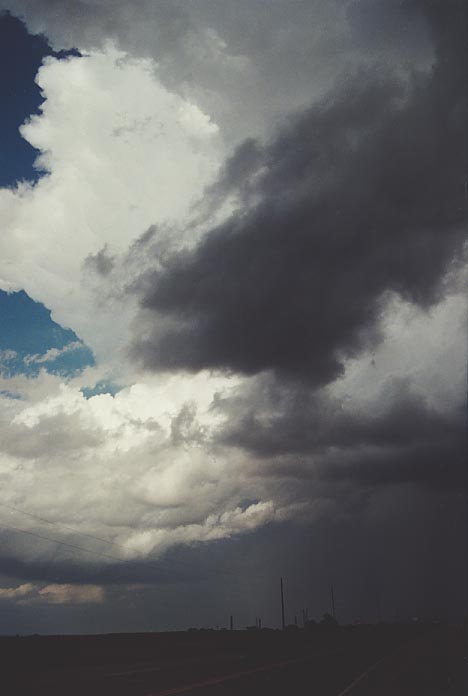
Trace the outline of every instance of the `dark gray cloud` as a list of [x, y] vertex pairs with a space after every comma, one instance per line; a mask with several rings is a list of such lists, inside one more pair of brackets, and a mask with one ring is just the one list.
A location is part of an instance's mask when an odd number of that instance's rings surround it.
[[428, 75], [416, 74], [409, 81], [383, 70], [363, 71], [343, 77], [334, 91], [321, 103], [292, 118], [267, 146], [246, 142], [226, 166], [216, 193], [237, 193], [244, 204], [225, 222], [211, 230], [195, 250], [174, 253], [157, 272], [146, 274], [140, 282], [146, 330], [134, 342], [133, 353], [147, 369], [223, 369], [252, 374], [267, 370], [321, 385], [339, 376], [344, 359], [376, 341], [379, 315], [390, 292], [427, 308], [442, 296], [441, 283], [452, 262], [461, 254], [466, 222], [465, 179], [466, 70], [464, 29], [461, 23], [461, 4], [453, 4], [436, 42], [440, 58]]
[[[75, 583], [109, 585], [123, 585], [127, 583], [175, 583], [191, 580], [196, 580], [200, 571], [193, 566], [169, 558], [153, 564], [142, 562], [112, 562], [99, 560], [99, 551], [94, 550], [96, 555], [88, 554], [87, 563], [75, 562], [69, 558], [62, 559], [56, 556], [42, 560], [36, 559], [21, 560], [6, 551], [0, 560], [0, 573], [7, 576], [18, 577], [28, 581], [36, 581], [56, 583]], [[7, 548], [12, 544], [21, 540], [21, 533], [6, 529], [0, 529], [0, 537]], [[102, 554], [114, 554], [118, 557], [118, 551], [111, 546], [102, 544]], [[60, 540], [60, 535], [56, 532], [50, 532], [50, 536]], [[75, 540], [67, 539], [65, 543], [73, 544]], [[53, 548], [53, 544], [49, 544], [49, 549]]]
[[329, 481], [347, 481], [353, 485], [371, 487], [410, 484], [420, 487], [431, 488], [436, 491], [463, 491], [466, 484], [466, 435], [462, 426], [452, 436], [436, 437], [405, 446], [392, 445], [386, 448], [368, 448], [343, 457], [331, 456], [320, 466], [320, 475]]
[[107, 246], [106, 246], [95, 254], [92, 254], [87, 257], [84, 262], [84, 267], [101, 276], [108, 276], [113, 270], [115, 263], [115, 259], [109, 252]]
[[158, 270], [146, 272], [134, 287], [142, 299], [141, 332], [134, 341], [133, 354], [148, 370], [217, 369], [258, 376], [213, 406], [228, 418], [218, 442], [252, 454], [260, 475], [290, 480], [292, 498], [299, 499], [296, 482], [309, 480], [315, 489], [303, 488], [304, 498], [316, 499], [318, 486], [343, 484], [356, 490], [394, 484], [455, 491], [464, 487], [463, 463], [466, 452], [463, 415], [455, 406], [437, 409], [405, 378], [384, 383], [380, 403], [352, 410], [322, 388], [342, 374], [345, 359], [379, 342], [379, 322], [388, 299], [398, 296], [427, 310], [444, 297], [446, 273], [462, 258], [466, 221], [465, 179], [466, 175], [465, 126], [467, 118], [465, 40], [462, 3], [451, 4], [450, 11], [431, 7], [419, 15], [418, 3], [405, 3], [402, 10], [408, 20], [424, 16], [432, 29], [437, 60], [428, 72], [416, 72], [409, 78], [383, 68], [344, 75], [326, 99], [291, 118], [267, 145], [248, 139], [235, 152], [206, 196], [207, 210], [234, 195], [240, 204], [229, 219], [211, 230], [197, 247], [158, 257]]
[[216, 406], [228, 416], [223, 438], [229, 444], [241, 446], [260, 456], [269, 456], [288, 453], [301, 454], [323, 451], [330, 447], [345, 448], [365, 446], [409, 446], [423, 442], [437, 441], [443, 438], [451, 439], [457, 436], [463, 428], [463, 414], [440, 412], [431, 407], [423, 396], [411, 390], [410, 385], [404, 380], [396, 379], [383, 385], [380, 398], [376, 397], [373, 411], [369, 412], [368, 407], [344, 407], [340, 399], [335, 399], [319, 391], [310, 391], [302, 387], [292, 388], [268, 379], [263, 379], [261, 385], [257, 382], [253, 390], [241, 390], [239, 396], [217, 401]]
[[[407, 380], [395, 379], [384, 383], [372, 406], [347, 404], [323, 392], [281, 383], [264, 376], [251, 387], [240, 389], [236, 396], [217, 400], [215, 407], [226, 415], [226, 424], [219, 438], [224, 444], [245, 450], [259, 460], [258, 475], [273, 476], [311, 483], [315, 489], [304, 488], [301, 495], [317, 497], [317, 487], [327, 483], [346, 483], [357, 488], [391, 485], [413, 484], [431, 489], [463, 490], [465, 483], [465, 466], [467, 451], [465, 415], [463, 409], [454, 407], [450, 412], [435, 410], [422, 394], [413, 389]], [[270, 465], [265, 470], [261, 461], [269, 461]]]

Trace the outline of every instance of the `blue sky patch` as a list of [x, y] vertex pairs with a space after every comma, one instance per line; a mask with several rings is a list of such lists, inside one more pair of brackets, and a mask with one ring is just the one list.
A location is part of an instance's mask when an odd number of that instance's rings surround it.
[[111, 381], [100, 380], [91, 388], [85, 387], [80, 390], [87, 400], [88, 399], [94, 396], [102, 394], [109, 394], [115, 396], [122, 388], [121, 386]]
[[0, 10], [0, 92], [3, 104], [8, 104], [8, 108], [0, 108], [0, 187], [10, 187], [23, 180], [36, 181], [42, 174], [33, 167], [39, 152], [23, 139], [19, 132], [19, 128], [30, 115], [37, 113], [43, 100], [39, 87], [34, 81], [40, 66], [46, 56], [64, 58], [70, 55], [81, 55], [76, 51], [66, 51], [54, 52], [43, 36], [30, 36], [21, 21]]
[[43, 304], [35, 302], [24, 292], [8, 293], [0, 291], [0, 371], [9, 376], [22, 373], [33, 377], [42, 368], [54, 374], [73, 375], [88, 366], [94, 365], [94, 358], [92, 352], [77, 336], [72, 330], [63, 328], [51, 319], [51, 313]]

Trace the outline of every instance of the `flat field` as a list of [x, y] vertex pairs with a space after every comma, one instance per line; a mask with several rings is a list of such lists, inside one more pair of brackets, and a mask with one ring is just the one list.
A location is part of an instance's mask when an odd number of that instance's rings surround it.
[[288, 631], [195, 631], [172, 633], [95, 635], [89, 636], [33, 636], [0, 638], [1, 671], [0, 692], [6, 696], [167, 696], [171, 694], [193, 694], [197, 696], [275, 695], [355, 696], [464, 696], [468, 693], [466, 636], [461, 628], [438, 626], [387, 626], [383, 625]]

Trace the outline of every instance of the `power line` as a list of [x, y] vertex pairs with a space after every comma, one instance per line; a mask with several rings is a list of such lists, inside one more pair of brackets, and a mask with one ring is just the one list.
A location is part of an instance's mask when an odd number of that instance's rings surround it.
[[[180, 573], [193, 572], [193, 564], [178, 558], [164, 559], [159, 567], [147, 561], [126, 559], [108, 553], [96, 551], [68, 542], [61, 541], [27, 530], [22, 529], [6, 524], [0, 521], [0, 528], [3, 527], [33, 536], [55, 543], [98, 556], [112, 559], [127, 564], [137, 564], [161, 572], [163, 569], [167, 571], [171, 569]], [[78, 535], [84, 537], [109, 545], [126, 552], [127, 548], [122, 544], [88, 533], [82, 532], [77, 528], [74, 528], [61, 522], [56, 522], [0, 501], [0, 506], [57, 528], [60, 533], [60, 528]], [[217, 573], [228, 574], [227, 570], [218, 569]]]
[[0, 523], [0, 528], [7, 529], [24, 534], [33, 536], [40, 539], [87, 553], [100, 557], [103, 557], [114, 560], [127, 564], [136, 564], [159, 571], [162, 569], [156, 566], [143, 561], [126, 559], [102, 552], [95, 551], [72, 543], [62, 541], [45, 536], [32, 531], [23, 529], [2, 523]]
[[0, 502], [0, 506], [14, 511], [47, 524], [65, 529], [74, 533], [78, 533], [80, 536], [89, 538], [107, 544], [114, 546], [123, 550], [126, 550], [122, 544], [87, 533], [81, 531], [77, 528], [70, 527], [61, 522], [55, 522], [13, 506]]
[[[52, 521], [14, 506], [0, 502], [0, 506], [24, 515], [28, 517], [53, 526], [67, 530], [82, 537], [86, 537], [93, 540], [115, 547], [126, 552], [126, 547], [122, 544], [94, 535], [80, 531], [78, 528], [74, 528], [63, 523]], [[137, 563], [155, 569], [161, 570], [147, 561], [134, 561], [127, 559], [122, 559], [102, 552], [101, 555], [128, 563]], [[58, 541], [44, 537], [40, 537], [60, 544], [78, 548], [89, 553], [97, 554], [101, 552], [95, 552], [73, 544]], [[178, 559], [175, 563], [173, 559], [170, 563], [186, 570], [189, 564], [185, 563]], [[0, 521], [0, 526], [3, 524]], [[16, 529], [14, 527], [9, 528]]]

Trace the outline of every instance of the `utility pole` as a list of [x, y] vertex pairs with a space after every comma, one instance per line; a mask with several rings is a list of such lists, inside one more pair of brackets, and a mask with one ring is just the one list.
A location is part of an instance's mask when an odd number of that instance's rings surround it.
[[281, 601], [282, 621], [282, 630], [285, 630], [285, 618], [284, 599], [283, 584], [283, 580], [281, 577], [280, 581], [281, 593]]
[[335, 603], [334, 594], [334, 590], [333, 583], [331, 583], [331, 596], [332, 614], [333, 617], [336, 621]]

